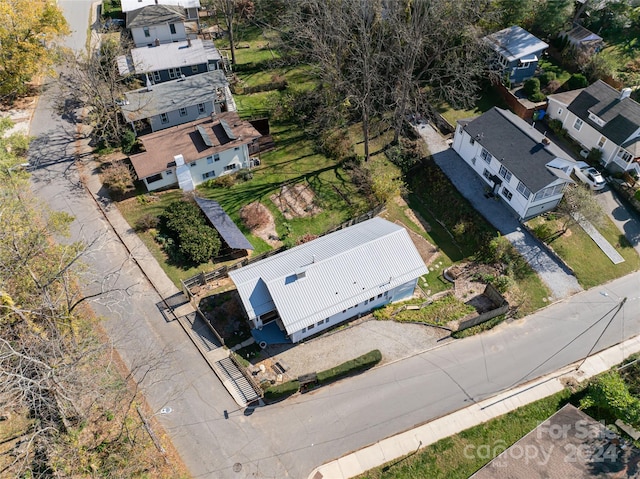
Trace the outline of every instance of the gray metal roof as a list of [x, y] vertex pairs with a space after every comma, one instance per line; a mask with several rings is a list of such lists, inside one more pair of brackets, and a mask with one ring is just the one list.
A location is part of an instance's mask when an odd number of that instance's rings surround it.
[[211, 200], [195, 196], [195, 201], [228, 246], [233, 249], [242, 249], [253, 250], [254, 248], [223, 209], [218, 202]]
[[159, 114], [174, 111], [180, 108], [208, 102], [214, 101], [217, 94], [217, 89], [225, 87], [229, 84], [222, 70], [214, 70], [206, 73], [195, 75], [180, 79], [153, 85], [150, 91], [146, 88], [125, 92], [126, 99], [129, 103], [120, 107], [127, 121], [135, 121], [152, 117]]
[[[567, 108], [573, 113], [616, 144], [620, 145], [632, 135], [640, 126], [640, 104], [628, 97], [620, 100], [620, 92], [600, 79], [583, 90]], [[604, 126], [600, 126], [588, 118], [590, 112], [607, 122]]]
[[519, 59], [525, 58], [547, 48], [548, 44], [539, 39], [525, 30], [518, 26], [511, 26], [499, 31], [484, 37], [484, 41], [495, 51], [504, 57], [510, 62]]
[[200, 0], [120, 0], [122, 12], [126, 13], [144, 7], [158, 4], [163, 5], [169, 5], [180, 6], [184, 8], [200, 8]]
[[143, 73], [202, 64], [222, 59], [212, 40], [193, 39], [190, 47], [188, 41], [168, 43], [155, 46], [147, 46], [131, 49], [130, 58], [124, 56], [118, 57], [118, 66], [121, 75], [132, 74], [143, 74]]
[[482, 115], [464, 125], [465, 130], [514, 175], [526, 185], [528, 189], [534, 193], [554, 182], [559, 178], [545, 166], [555, 158], [566, 158], [566, 154], [552, 142], [547, 145], [542, 143], [544, 136], [529, 124], [511, 112], [494, 107]]
[[[428, 270], [405, 229], [381, 218], [377, 217], [322, 237], [229, 273], [237, 287], [244, 306], [250, 318], [277, 309], [287, 331], [290, 334], [351, 307], [379, 294], [426, 274]], [[305, 278], [297, 278], [296, 273], [305, 270]]]
[[137, 27], [142, 27], [167, 23], [174, 22], [184, 22], [186, 19], [185, 11], [183, 7], [171, 5], [152, 5], [144, 7], [129, 12], [126, 17], [126, 27], [130, 29]]

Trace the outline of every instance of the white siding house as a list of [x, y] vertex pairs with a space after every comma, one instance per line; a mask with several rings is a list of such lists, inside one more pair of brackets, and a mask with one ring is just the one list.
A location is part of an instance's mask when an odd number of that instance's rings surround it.
[[475, 171], [487, 184], [488, 193], [501, 198], [517, 215], [522, 220], [526, 220], [555, 208], [562, 198], [566, 184], [571, 183], [570, 174], [573, 161], [566, 158], [564, 152], [526, 122], [509, 111], [495, 107], [473, 120], [462, 120], [458, 122], [452, 147]]
[[410, 298], [413, 294], [418, 278], [429, 272], [405, 229], [381, 218], [377, 217], [340, 230], [229, 273], [237, 288], [252, 328], [261, 328], [274, 320], [291, 341], [295, 343], [336, 325], [343, 321], [391, 302]]
[[630, 98], [631, 89], [624, 89], [619, 92], [604, 82], [598, 81], [584, 89], [552, 95], [548, 97], [549, 101], [547, 110], [548, 118], [560, 120], [570, 136], [587, 150], [598, 149], [602, 151], [602, 163], [606, 166], [615, 166], [618, 170], [640, 172], [640, 104]]
[[184, 8], [188, 19], [191, 20], [198, 20], [198, 10], [200, 7], [200, 0], [120, 0], [122, 12], [127, 13], [147, 6], [158, 5], [178, 6]]
[[138, 178], [143, 181], [149, 191], [165, 188], [177, 185], [186, 191], [191, 191], [196, 186], [204, 181], [225, 175], [251, 166], [249, 155], [257, 149], [257, 141], [260, 135], [249, 122], [241, 121], [235, 111], [222, 114], [139, 137], [145, 151], [131, 156], [131, 161]]
[[152, 131], [156, 131], [208, 117], [213, 113], [221, 113], [227, 111], [235, 111], [235, 107], [225, 74], [220, 70], [208, 72], [162, 83], [131, 91], [125, 93], [126, 104], [120, 107], [124, 117], [130, 123], [136, 132], [136, 122], [148, 123]]
[[187, 15], [184, 8], [178, 6], [164, 5], [151, 5], [127, 13], [126, 26], [131, 32], [135, 47], [150, 46], [157, 44], [161, 44], [188, 40], [187, 38], [195, 39], [197, 32], [197, 24], [193, 22], [184, 23], [187, 21]]

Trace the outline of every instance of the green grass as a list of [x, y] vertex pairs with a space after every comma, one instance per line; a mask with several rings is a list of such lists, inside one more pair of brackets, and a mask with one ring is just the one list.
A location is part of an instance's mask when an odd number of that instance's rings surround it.
[[[603, 222], [603, 226], [598, 228], [600, 232], [616, 249], [626, 261], [615, 266], [579, 225], [570, 226], [570, 232], [552, 242], [551, 246], [554, 250], [574, 271], [581, 286], [585, 288], [589, 288], [628, 274], [640, 268], [640, 257], [612, 222], [606, 217]], [[561, 230], [561, 223], [557, 220], [550, 220], [542, 218], [536, 218], [529, 223], [533, 226], [546, 221], [553, 232]]]
[[[375, 311], [373, 316], [377, 319], [391, 319], [402, 322], [420, 322], [437, 325], [445, 325], [449, 322], [463, 317], [476, 311], [474, 307], [466, 304], [452, 295], [448, 295], [420, 309], [414, 310], [401, 310], [406, 306], [423, 304], [424, 299], [412, 299], [405, 302], [391, 304]], [[396, 315], [392, 313], [399, 311]]]
[[266, 389], [263, 396], [264, 400], [268, 402], [272, 402], [284, 399], [294, 394], [299, 391], [300, 385], [297, 380], [292, 380], [278, 385], [272, 386]]
[[479, 96], [473, 107], [469, 109], [455, 109], [445, 102], [442, 102], [436, 106], [437, 111], [452, 125], [455, 127], [457, 121], [462, 119], [476, 117], [487, 111], [495, 106], [502, 108], [508, 108], [495, 89], [488, 84], [479, 92]]
[[522, 407], [516, 410], [425, 447], [418, 452], [390, 462], [383, 466], [372, 469], [357, 477], [363, 479], [465, 479], [489, 462], [478, 454], [465, 454], [465, 451], [477, 450], [479, 446], [488, 446], [491, 451], [497, 454], [520, 439], [557, 411], [569, 401], [571, 395], [567, 389], [556, 394]]

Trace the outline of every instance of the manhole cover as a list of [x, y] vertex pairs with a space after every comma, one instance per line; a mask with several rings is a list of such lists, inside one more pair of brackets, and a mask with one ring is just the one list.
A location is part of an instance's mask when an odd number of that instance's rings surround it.
[[236, 472], [240, 472], [242, 469], [242, 464], [240, 463], [235, 463], [233, 466], [233, 471]]

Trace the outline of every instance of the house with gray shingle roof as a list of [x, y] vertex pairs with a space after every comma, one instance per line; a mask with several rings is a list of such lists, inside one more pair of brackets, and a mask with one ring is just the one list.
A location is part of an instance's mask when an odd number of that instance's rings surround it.
[[518, 84], [534, 76], [539, 59], [544, 51], [549, 45], [518, 26], [512, 26], [491, 34], [483, 38], [484, 43], [492, 50], [499, 68], [503, 71], [504, 75], [511, 83]]
[[452, 147], [462, 158], [487, 184], [488, 196], [498, 197], [515, 212], [520, 219], [527, 220], [555, 208], [562, 198], [567, 184], [573, 182], [570, 177], [574, 162], [558, 147], [525, 121], [509, 111], [495, 107], [480, 116], [471, 120], [459, 120], [457, 126]]
[[135, 47], [149, 46], [181, 41], [196, 38], [198, 27], [197, 21], [188, 21], [187, 14], [183, 7], [174, 5], [159, 5], [155, 4], [131, 11], [126, 14], [126, 26], [131, 32]]
[[228, 273], [235, 284], [252, 328], [262, 329], [273, 322], [294, 343], [332, 327], [348, 319], [368, 312], [383, 305], [412, 297], [418, 278], [429, 272], [405, 228], [375, 216], [371, 219], [326, 235]]
[[139, 132], [145, 128], [135, 127], [138, 122], [147, 122], [153, 132], [207, 117], [214, 113], [236, 110], [226, 77], [222, 70], [216, 70], [210, 72], [170, 81], [124, 93], [125, 104], [120, 107], [124, 117], [132, 126], [134, 130]]
[[117, 61], [119, 72], [122, 76], [135, 76], [145, 84], [155, 84], [215, 70], [220, 68], [221, 55], [211, 40], [196, 39], [159, 45], [145, 46], [132, 49], [129, 54], [118, 57]]
[[631, 89], [627, 88], [619, 91], [599, 79], [587, 88], [548, 96], [548, 118], [561, 121], [568, 134], [586, 150], [599, 149], [602, 153], [602, 164], [625, 171], [634, 171], [640, 175], [640, 104], [630, 98]]

